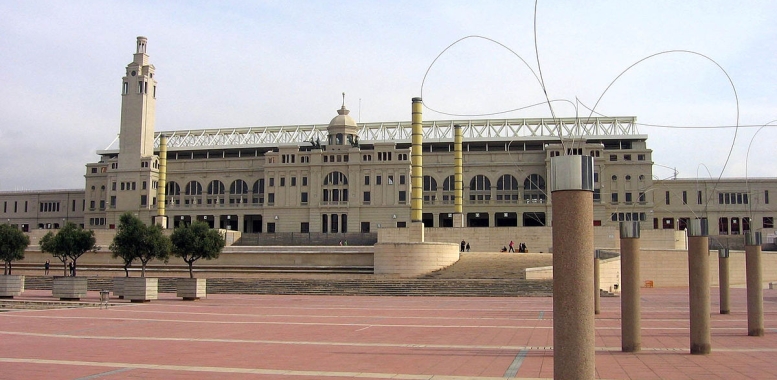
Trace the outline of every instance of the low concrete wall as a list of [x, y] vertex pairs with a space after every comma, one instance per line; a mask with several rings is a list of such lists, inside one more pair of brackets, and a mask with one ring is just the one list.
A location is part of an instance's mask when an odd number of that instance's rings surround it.
[[[650, 283], [654, 287], [688, 287], [688, 257], [687, 250], [659, 250], [641, 249], [640, 254], [640, 271], [641, 283], [643, 287]], [[620, 257], [604, 260], [600, 264], [600, 289], [616, 292], [614, 285], [619, 284], [617, 291], [620, 291]], [[744, 251], [731, 251], [729, 259], [729, 272], [730, 286], [744, 286], [746, 282], [745, 257]], [[777, 281], [777, 252], [762, 252], [762, 274], [764, 282], [770, 282]], [[526, 279], [552, 279], [553, 273], [552, 267], [527, 268], [526, 273]], [[718, 259], [718, 251], [710, 251], [710, 286], [719, 286]]]
[[[511, 240], [517, 244], [523, 241], [527, 246], [528, 252], [537, 253], [552, 252], [552, 227], [495, 227], [487, 228], [466, 227], [462, 228], [425, 228], [425, 242], [442, 242], [459, 244], [462, 240], [470, 243], [471, 251], [480, 252], [499, 252], [502, 247], [508, 246]], [[685, 232], [670, 230], [642, 230], [641, 235], [641, 245], [646, 248], [663, 249], [685, 249]], [[594, 243], [597, 248], [614, 249], [619, 248], [619, 233], [617, 228], [603, 227], [594, 227]], [[405, 228], [380, 228], [378, 232], [378, 241], [382, 243], [405, 242], [409, 241], [409, 230]]]
[[379, 243], [375, 245], [374, 264], [375, 274], [386, 274], [407, 277], [411, 277], [432, 272], [449, 266], [459, 260], [459, 244], [429, 242], [403, 243], [397, 242], [395, 243]]

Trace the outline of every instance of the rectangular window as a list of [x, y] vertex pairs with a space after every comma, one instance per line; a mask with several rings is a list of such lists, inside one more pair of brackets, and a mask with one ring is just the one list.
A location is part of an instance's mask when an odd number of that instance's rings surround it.
[[104, 210], [105, 208], [105, 200], [100, 200], [100, 210]]
[[[28, 201], [25, 201], [24, 208], [24, 212], [27, 213], [28, 211]], [[75, 204], [75, 199], [74, 201], [74, 206]], [[75, 208], [72, 210], [75, 211]]]
[[[95, 208], [95, 201], [90, 201], [90, 210], [94, 210]], [[41, 210], [42, 212], [42, 209]]]
[[632, 156], [629, 154], [625, 154], [624, 156], [624, 160], [627, 161], [631, 161]]
[[595, 172], [594, 175], [594, 182], [597, 183], [599, 182], [599, 173]]
[[702, 195], [702, 191], [697, 191], [697, 204], [702, 204], [702, 199], [703, 201]]
[[131, 187], [133, 191], [136, 190], [136, 182], [133, 181], [131, 184]]
[[308, 202], [308, 193], [306, 192], [302, 192], [301, 195], [301, 203], [303, 204], [307, 204]]
[[682, 202], [684, 205], [688, 203], [687, 200], [687, 191], [683, 191], [682, 194]]
[[116, 206], [116, 196], [111, 196], [110, 199], [110, 204], [111, 208], [115, 208]]
[[304, 176], [303, 178], [302, 176], [302, 186], [308, 186], [308, 177]]
[[303, 233], [309, 233], [310, 231], [310, 229], [309, 222], [301, 222], [300, 227], [300, 232]]
[[763, 228], [774, 228], [774, 226], [773, 217], [763, 217]]
[[593, 196], [593, 202], [598, 203], [602, 202], [601, 201], [601, 189], [594, 189]]
[[274, 186], [274, 178], [269, 178], [269, 186], [272, 187]]
[[369, 204], [371, 201], [371, 194], [369, 191], [365, 191], [363, 194], [363, 203], [365, 204]]
[[628, 192], [626, 193], [625, 194], [625, 202], [630, 203], [632, 202], [632, 193]]
[[112, 191], [116, 191], [117, 185], [116, 187], [116, 182], [112, 182], [111, 188], [112, 186]]
[[361, 222], [361, 232], [364, 233], [369, 233], [370, 231], [370, 222]]
[[376, 185], [381, 185], [382, 183], [382, 178], [379, 174], [377, 177], [376, 175]]
[[617, 155], [610, 155], [609, 158], [610, 161], [617, 161]]
[[646, 196], [645, 192], [640, 192], [639, 195], [639, 200], [637, 200], [641, 203], [645, 203], [646, 201]]
[[617, 203], [618, 201], [618, 193], [612, 193], [611, 196], [611, 202], [613, 203]]
[[274, 205], [274, 193], [268, 193], [268, 205]]
[[406, 191], [399, 191], [398, 198], [399, 203], [402, 204], [406, 203], [407, 201], [406, 197], [407, 193]]
[[147, 183], [146, 181], [142, 181], [142, 190], [146, 190], [147, 188]]
[[141, 207], [147, 206], [147, 195], [141, 195], [140, 198], [140, 203]]
[[766, 190], [764, 192], [764, 202], [765, 204], [769, 204], [769, 192], [770, 191]]
[[120, 191], [124, 191], [125, 189], [125, 182], [122, 182], [121, 185], [120, 189], [122, 190]]
[[665, 203], [666, 205], [670, 205], [670, 193], [671, 192], [667, 191], [665, 193]]
[[724, 204], [724, 197], [723, 193], [719, 193], [719, 204]]
[[637, 160], [640, 161], [645, 161], [646, 157], [646, 155], [644, 154], [638, 154], [637, 156]]
[[281, 177], [280, 180], [280, 186], [283, 187], [285, 186], [285, 177]]
[[296, 182], [297, 178], [295, 177], [291, 177], [291, 186], [294, 186], [298, 185], [296, 184], [297, 180]]
[[400, 185], [404, 185], [406, 182], [406, 176], [404, 175], [400, 175], [399, 178], [399, 183]]
[[394, 183], [394, 179], [393, 175], [389, 175], [387, 179], [388, 181], [388, 185], [393, 185]]
[[364, 176], [364, 185], [369, 185], [370, 183], [370, 176]]

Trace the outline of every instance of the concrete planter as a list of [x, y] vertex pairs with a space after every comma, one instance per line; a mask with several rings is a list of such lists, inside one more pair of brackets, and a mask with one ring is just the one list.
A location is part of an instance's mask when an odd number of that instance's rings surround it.
[[149, 302], [158, 299], [158, 278], [130, 277], [124, 277], [123, 292], [124, 299], [128, 299], [132, 302]]
[[25, 276], [21, 275], [0, 275], [0, 298], [12, 298], [15, 296], [19, 296], [24, 290]]
[[53, 280], [52, 294], [55, 298], [59, 298], [62, 300], [79, 300], [87, 294], [87, 277], [73, 277], [55, 276]]
[[207, 292], [206, 290], [207, 278], [180, 278], [176, 280], [177, 296], [183, 298], [183, 300], [195, 300], [207, 297]]
[[125, 279], [128, 277], [114, 277], [113, 280], [113, 288], [112, 288], [114, 296], [119, 297], [117, 298], [123, 299], [124, 297], [124, 285]]

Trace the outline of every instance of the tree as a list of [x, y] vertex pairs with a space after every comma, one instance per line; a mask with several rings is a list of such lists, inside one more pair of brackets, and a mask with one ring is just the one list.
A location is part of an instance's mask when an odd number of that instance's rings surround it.
[[42, 252], [48, 252], [63, 263], [64, 272], [67, 276], [67, 261], [71, 260], [73, 267], [72, 275], [75, 276], [77, 268], [77, 259], [88, 251], [95, 251], [100, 248], [96, 245], [96, 240], [94, 235], [94, 231], [81, 228], [69, 222], [55, 234], [49, 232], [40, 240], [40, 244]]
[[193, 278], [193, 263], [200, 259], [210, 260], [218, 257], [221, 251], [226, 245], [225, 239], [219, 231], [212, 229], [204, 222], [196, 222], [188, 226], [176, 228], [171, 235], [172, 247], [172, 252], [176, 257], [180, 257], [188, 264], [190, 277]]
[[11, 265], [12, 261], [20, 260], [24, 259], [24, 252], [30, 242], [29, 237], [19, 230], [8, 224], [0, 225], [0, 260], [4, 261], [4, 275], [11, 275], [12, 266]]
[[136, 258], [141, 262], [141, 277], [145, 277], [145, 271], [148, 262], [155, 259], [161, 260], [167, 262], [171, 248], [170, 239], [163, 234], [160, 226], [156, 225], [147, 226], [140, 219], [129, 212], [121, 214], [118, 230], [110, 246], [114, 258], [121, 258], [124, 262], [125, 275], [129, 278], [128, 268]]
[[128, 269], [136, 258], [138, 258], [138, 253], [140, 249], [139, 245], [143, 243], [143, 238], [146, 228], [142, 221], [131, 213], [127, 212], [120, 216], [120, 222], [115, 236], [109, 248], [112, 252], [112, 258], [121, 258], [124, 263], [125, 276], [129, 277]]
[[145, 277], [146, 266], [148, 262], [155, 259], [163, 261], [167, 263], [171, 249], [171, 240], [163, 234], [161, 226], [157, 225], [145, 226], [144, 224], [145, 232], [143, 242], [141, 245], [137, 258], [141, 261], [141, 277]]

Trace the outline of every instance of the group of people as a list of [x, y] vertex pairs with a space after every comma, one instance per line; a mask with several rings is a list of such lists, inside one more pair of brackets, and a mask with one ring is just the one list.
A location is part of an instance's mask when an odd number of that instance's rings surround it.
[[463, 252], [469, 252], [470, 250], [470, 244], [466, 242], [464, 241], [466, 240], [462, 240], [460, 244], [460, 251]]
[[[75, 276], [75, 268], [72, 262], [67, 261], [66, 260], [65, 265], [68, 269], [68, 273], [67, 275], [71, 276]], [[51, 265], [49, 260], [45, 260], [47, 261], [44, 264], [44, 275], [48, 276], [49, 274]]]
[[[501, 250], [501, 252], [516, 252], [515, 249], [515, 243], [511, 240], [509, 243], [509, 248], [504, 246]], [[518, 252], [521, 253], [525, 253], [527, 252], [527, 248], [525, 243], [521, 242], [518, 246]]]

